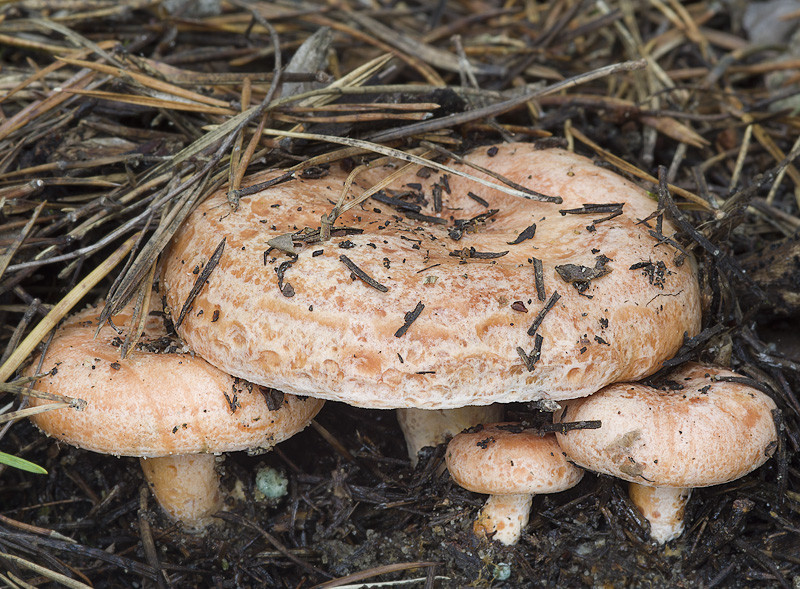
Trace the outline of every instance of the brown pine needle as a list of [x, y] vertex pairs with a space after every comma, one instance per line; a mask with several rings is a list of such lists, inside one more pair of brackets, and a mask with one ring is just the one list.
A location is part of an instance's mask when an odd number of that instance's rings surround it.
[[57, 402], [48, 404], [31, 407], [12, 412], [7, 413], [0, 415], [0, 424], [20, 420], [35, 415], [62, 408], [68, 408], [72, 406], [70, 403], [63, 403]]
[[235, 110], [228, 108], [223, 108], [185, 102], [162, 99], [146, 96], [133, 95], [94, 90], [85, 90], [69, 88], [63, 88], [63, 92], [83, 95], [94, 98], [154, 108], [170, 109], [209, 114], [226, 115], [232, 115], [237, 114]]
[[435, 566], [442, 563], [424, 561], [419, 562], [399, 563], [379, 566], [356, 573], [335, 579], [312, 587], [312, 589], [332, 589], [349, 583], [353, 583], [380, 575], [408, 570]]
[[81, 67], [85, 67], [123, 79], [129, 78], [148, 88], [176, 96], [176, 97], [229, 110], [231, 105], [224, 101], [193, 92], [143, 74], [94, 62], [64, 57], [58, 57], [60, 61]]
[[26, 337], [0, 368], [0, 381], [6, 381], [46, 335], [53, 328], [82, 300], [84, 296], [104, 278], [126, 257], [133, 247], [139, 235], [138, 233], [130, 237], [113, 252], [107, 259], [102, 262], [53, 307], [45, 317]]
[[[569, 132], [576, 137], [578, 140], [587, 145], [597, 152], [601, 157], [614, 165], [621, 170], [634, 176], [648, 181], [654, 184], [658, 184], [658, 179], [605, 150], [576, 128], [572, 127]], [[707, 201], [701, 197], [694, 194], [689, 191], [674, 185], [668, 184], [670, 191], [688, 200], [706, 210], [710, 210], [711, 208]]]
[[92, 589], [92, 587], [64, 575], [51, 570], [45, 567], [29, 561], [4, 551], [0, 556], [0, 558], [5, 559], [13, 563], [19, 567], [30, 570], [46, 578], [57, 582], [70, 589]]

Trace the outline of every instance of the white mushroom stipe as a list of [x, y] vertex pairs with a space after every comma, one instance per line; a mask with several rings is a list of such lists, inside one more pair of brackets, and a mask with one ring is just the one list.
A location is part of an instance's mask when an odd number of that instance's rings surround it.
[[418, 454], [422, 448], [436, 446], [445, 442], [449, 439], [464, 430], [481, 424], [498, 422], [502, 419], [505, 407], [500, 403], [487, 406], [471, 406], [455, 409], [445, 409], [431, 410], [407, 408], [397, 410], [397, 418], [405, 438], [409, 456], [412, 465], [416, 465], [418, 460]]
[[216, 457], [212, 454], [196, 454], [147, 458], [139, 458], [144, 476], [158, 503], [171, 518], [184, 522], [185, 531], [200, 531], [213, 522], [212, 515], [222, 509], [224, 497], [216, 470]]
[[652, 487], [630, 482], [629, 487], [629, 494], [633, 502], [644, 518], [650, 523], [650, 537], [659, 544], [663, 544], [677, 538], [684, 532], [684, 514], [686, 506], [691, 496], [691, 489], [675, 487]]
[[528, 523], [530, 516], [530, 511], [533, 499], [533, 494], [510, 494], [508, 495], [490, 495], [486, 501], [479, 515], [473, 525], [473, 530], [476, 536], [493, 540], [506, 545], [513, 545], [519, 541], [522, 531]]

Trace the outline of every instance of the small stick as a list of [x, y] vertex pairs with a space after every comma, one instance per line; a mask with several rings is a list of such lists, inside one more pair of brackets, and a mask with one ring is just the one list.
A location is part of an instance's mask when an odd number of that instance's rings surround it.
[[544, 286], [543, 265], [541, 259], [533, 257], [532, 259], [534, 270], [535, 286], [538, 300], [542, 301], [546, 301], [546, 294]]
[[539, 427], [540, 430], [544, 432], [557, 432], [563, 434], [565, 434], [570, 431], [588, 429], [599, 429], [603, 423], [599, 420], [590, 420], [588, 421], [567, 422], [559, 423], [545, 424]]
[[546, 315], [555, 304], [562, 296], [555, 290], [545, 305], [537, 315], [527, 332], [529, 336], [533, 336], [537, 330]]
[[419, 316], [424, 309], [425, 306], [420, 300], [417, 304], [414, 310], [406, 313], [404, 319], [404, 324], [394, 333], [395, 337], [402, 337], [407, 331], [411, 325]]
[[372, 278], [361, 269], [345, 255], [340, 255], [339, 258], [356, 277], [368, 285], [382, 292], [387, 292], [389, 288], [381, 284]]
[[178, 318], [175, 324], [176, 329], [180, 326], [193, 302], [214, 269], [217, 265], [223, 253], [226, 242], [226, 236], [222, 240], [218, 245], [196, 280], [186, 300], [183, 305]]

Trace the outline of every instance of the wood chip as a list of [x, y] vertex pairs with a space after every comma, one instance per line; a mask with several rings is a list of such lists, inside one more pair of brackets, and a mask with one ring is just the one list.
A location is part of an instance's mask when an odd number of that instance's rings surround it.
[[508, 245], [515, 245], [534, 237], [536, 229], [536, 225], [537, 224], [533, 223], [522, 231], [512, 242], [507, 242]]
[[404, 320], [404, 324], [394, 333], [395, 337], [402, 337], [407, 331], [411, 325], [419, 316], [425, 307], [421, 300], [412, 311], [405, 313]]

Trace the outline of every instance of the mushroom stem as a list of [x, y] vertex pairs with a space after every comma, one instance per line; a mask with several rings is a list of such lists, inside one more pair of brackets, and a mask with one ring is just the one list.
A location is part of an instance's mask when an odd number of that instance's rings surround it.
[[658, 487], [646, 486], [631, 482], [629, 488], [629, 494], [633, 502], [650, 524], [650, 535], [658, 544], [663, 544], [680, 536], [684, 529], [684, 511], [691, 494], [691, 489], [686, 488]]
[[194, 454], [149, 458], [141, 458], [140, 462], [146, 479], [157, 501], [169, 516], [184, 523], [188, 531], [201, 531], [212, 522], [211, 516], [222, 508], [223, 499], [213, 454]]
[[397, 418], [404, 435], [412, 465], [416, 465], [418, 452], [423, 448], [429, 446], [437, 446], [465, 429], [484, 423], [493, 423], [501, 421], [504, 410], [502, 403], [485, 406], [468, 406], [463, 408], [430, 410], [410, 408], [402, 408], [397, 410]]
[[490, 495], [473, 525], [474, 534], [479, 537], [485, 537], [500, 542], [505, 545], [514, 545], [520, 540], [522, 529], [528, 524], [533, 495], [529, 494], [505, 494], [503, 495]]

